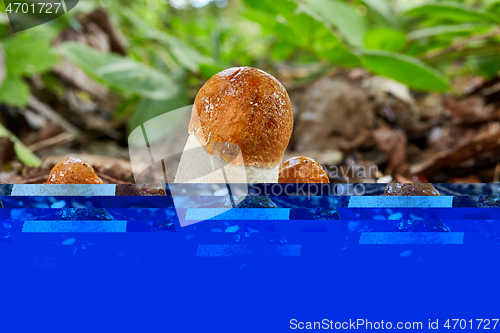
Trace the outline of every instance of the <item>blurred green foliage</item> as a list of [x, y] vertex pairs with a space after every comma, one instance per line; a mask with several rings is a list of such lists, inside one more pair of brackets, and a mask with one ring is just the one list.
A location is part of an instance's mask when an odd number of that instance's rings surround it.
[[[408, 0], [251, 0], [205, 1], [204, 6], [197, 8], [204, 1], [196, 0], [141, 0], [82, 0], [75, 10], [48, 24], [13, 35], [9, 31], [5, 11], [0, 17], [0, 35], [5, 53], [7, 75], [0, 89], [0, 102], [16, 106], [24, 106], [29, 96], [29, 85], [23, 78], [46, 73], [58, 63], [60, 57], [67, 57], [94, 78], [125, 97], [125, 102], [116, 109], [117, 117], [127, 117], [129, 130], [160, 114], [191, 103], [199, 87], [212, 75], [226, 68], [245, 65], [272, 71], [275, 64], [310, 66], [319, 72], [335, 67], [363, 67], [376, 74], [385, 76], [401, 82], [416, 90], [442, 92], [451, 90], [450, 79], [455, 76], [475, 74], [490, 78], [500, 71], [500, 0], [430, 1]], [[81, 29], [75, 17], [80, 12], [89, 12], [98, 6], [104, 7], [126, 39], [128, 46], [128, 57], [111, 54], [104, 54], [87, 46], [68, 43], [56, 51], [51, 45], [51, 39], [63, 29], [70, 27], [76, 30]]]
[[5, 81], [0, 88], [0, 101], [15, 106], [24, 106], [28, 99], [30, 90], [28, 85], [23, 79], [24, 76], [30, 76], [45, 72], [57, 64], [58, 60], [54, 52], [49, 43], [49, 40], [29, 34], [20, 34], [12, 38], [8, 38], [3, 42], [3, 46], [5, 54], [5, 66], [7, 74]]

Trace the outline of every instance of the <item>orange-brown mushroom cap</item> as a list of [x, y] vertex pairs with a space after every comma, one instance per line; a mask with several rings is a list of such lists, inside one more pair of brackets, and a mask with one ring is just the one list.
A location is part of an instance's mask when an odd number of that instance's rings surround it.
[[[200, 90], [196, 97], [189, 126], [189, 132], [195, 135], [200, 144], [205, 145], [210, 142], [230, 143], [239, 147], [245, 165], [270, 168], [278, 166], [281, 162], [286, 148], [290, 139], [293, 127], [293, 113], [291, 101], [283, 85], [275, 78], [269, 74], [259, 69], [248, 67], [235, 67], [223, 71], [210, 78]], [[210, 154], [214, 153], [208, 144], [207, 149]], [[215, 147], [224, 147], [219, 144]]]
[[386, 187], [384, 195], [387, 196], [440, 196], [440, 194], [436, 188], [430, 183], [388, 183]]
[[281, 164], [279, 170], [279, 183], [330, 183], [329, 178], [322, 166], [314, 160], [306, 157], [294, 157]]
[[164, 185], [160, 183], [154, 183], [152, 184], [120, 184], [116, 185], [115, 194], [117, 196], [166, 196], [166, 193]]
[[97, 175], [93, 167], [78, 158], [70, 157], [56, 164], [51, 171], [47, 180], [47, 184], [103, 184], [103, 182]]

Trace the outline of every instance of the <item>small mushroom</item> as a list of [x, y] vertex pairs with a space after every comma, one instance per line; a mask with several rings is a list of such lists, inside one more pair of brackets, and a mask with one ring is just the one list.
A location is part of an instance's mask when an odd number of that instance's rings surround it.
[[384, 192], [384, 196], [440, 196], [440, 194], [431, 183], [388, 183]]
[[[440, 194], [434, 186], [430, 183], [388, 183], [385, 190], [384, 196], [440, 196]], [[452, 230], [441, 220], [400, 220], [395, 229], [396, 232], [449, 232]]]
[[165, 188], [163, 184], [159, 183], [152, 184], [117, 184], [116, 189], [115, 195], [118, 196], [166, 196]]
[[103, 184], [103, 182], [97, 175], [93, 167], [78, 158], [70, 157], [56, 164], [51, 171], [47, 180], [47, 184]]
[[294, 157], [281, 164], [279, 170], [279, 183], [330, 183], [329, 178], [322, 166], [314, 160], [306, 157], [301, 156], [299, 157]]
[[[93, 167], [78, 158], [70, 157], [55, 165], [48, 176], [47, 184], [68, 184], [72, 185], [85, 184], [103, 184], [103, 182], [97, 175]], [[60, 210], [59, 221], [86, 221], [90, 220], [94, 221], [101, 220], [111, 221], [115, 219], [103, 208], [91, 208], [87, 209], [77, 208], [64, 208]], [[114, 226], [112, 225], [102, 225], [101, 227], [102, 231], [113, 230]], [[65, 226], [66, 225], [61, 225], [63, 231]]]

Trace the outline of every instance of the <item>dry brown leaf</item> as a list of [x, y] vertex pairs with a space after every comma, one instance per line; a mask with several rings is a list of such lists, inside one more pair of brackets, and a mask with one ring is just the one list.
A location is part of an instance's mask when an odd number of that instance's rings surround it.
[[457, 178], [451, 178], [451, 181], [454, 183], [481, 183], [481, 181], [478, 176], [474, 175], [469, 175], [469, 176]]
[[484, 98], [475, 94], [465, 99], [459, 100], [455, 97], [451, 96], [445, 99], [445, 105], [451, 115], [453, 123], [462, 124], [473, 124], [488, 121], [494, 119], [498, 119], [499, 114], [496, 112], [494, 105], [491, 104], [485, 105]]
[[443, 104], [443, 95], [436, 93], [429, 93], [422, 96], [416, 100], [417, 110], [421, 120], [424, 121], [437, 120], [435, 121], [443, 120], [450, 115]]
[[396, 174], [395, 177], [395, 182], [400, 183], [412, 183], [414, 182], [410, 179], [403, 176], [399, 174]]
[[405, 133], [400, 129], [391, 129], [387, 128], [376, 129], [373, 133], [374, 140], [382, 152], [386, 154], [388, 161], [388, 166], [385, 174], [391, 174], [401, 168], [406, 162], [407, 138]]
[[[456, 146], [448, 150], [436, 153], [428, 152], [423, 156], [424, 160], [422, 162], [415, 164], [410, 167], [410, 171], [412, 174], [416, 174], [420, 173], [429, 174], [441, 167], [451, 165], [472, 159], [483, 153], [494, 151], [498, 151], [500, 147], [500, 125], [498, 122], [490, 123], [478, 129], [470, 129], [461, 141], [457, 142]], [[474, 135], [470, 134], [474, 131]]]
[[375, 116], [371, 102], [367, 93], [361, 86], [361, 82], [351, 80], [345, 72], [341, 74], [322, 77], [300, 93], [300, 98], [295, 98], [291, 96], [294, 101], [294, 109], [296, 113], [296, 126], [292, 134], [291, 148], [299, 152], [318, 151], [330, 149], [337, 149], [342, 145], [357, 141], [361, 133], [374, 127]]

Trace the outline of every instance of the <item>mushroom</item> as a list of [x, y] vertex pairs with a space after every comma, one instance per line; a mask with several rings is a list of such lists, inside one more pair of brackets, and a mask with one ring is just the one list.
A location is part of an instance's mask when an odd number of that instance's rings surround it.
[[70, 157], [56, 164], [51, 171], [47, 180], [47, 184], [103, 184], [103, 182], [97, 175], [93, 167], [86, 163], [82, 160], [78, 158]]
[[281, 164], [279, 170], [279, 183], [330, 183], [329, 178], [322, 166], [314, 160], [306, 157], [301, 156], [299, 157], [294, 157]]
[[[51, 171], [47, 180], [47, 185], [35, 185], [39, 187], [34, 194], [47, 196], [58, 195], [66, 196], [91, 195], [99, 195], [103, 196], [110, 195], [109, 189], [110, 185], [103, 185], [103, 181], [97, 176], [93, 167], [78, 158], [70, 157], [55, 165]], [[126, 232], [126, 221], [115, 221], [105, 208], [62, 208], [59, 215], [59, 221], [29, 221], [25, 221], [23, 225], [23, 232]], [[31, 189], [21, 187], [16, 189], [16, 195], [26, 195]], [[74, 223], [61, 223], [60, 221], [71, 221]], [[95, 185], [99, 185], [97, 189]]]
[[[188, 129], [189, 135], [174, 182], [181, 183], [193, 182], [200, 183], [225, 183], [229, 182], [278, 183], [279, 166], [290, 139], [293, 127], [293, 113], [291, 101], [283, 85], [274, 77], [259, 69], [248, 67], [235, 67], [223, 71], [215, 75], [205, 83], [196, 96]], [[212, 164], [199, 162], [208, 157], [225, 164], [224, 169], [228, 177], [219, 172], [212, 172]], [[187, 154], [187, 150], [198, 151], [198, 154]], [[245, 173], [241, 174], [242, 166]]]
[[[280, 165], [279, 174], [279, 183], [330, 183], [329, 178], [323, 167], [313, 159], [302, 156], [292, 157]], [[295, 220], [336, 220], [340, 219], [338, 212], [336, 208], [303, 208], [291, 210], [290, 215], [290, 219]]]
[[[103, 184], [103, 182], [95, 172], [94, 168], [79, 158], [70, 157], [56, 164], [51, 171], [46, 184]], [[117, 196], [166, 196], [165, 187], [160, 183], [155, 183], [153, 184], [122, 184], [116, 185], [115, 194]]]
[[[384, 196], [440, 196], [440, 194], [434, 186], [430, 183], [388, 183], [385, 190]], [[395, 229], [396, 232], [451, 232], [450, 228], [441, 220], [408, 220], [404, 219], [399, 221]]]
[[117, 184], [116, 189], [115, 195], [118, 196], [166, 196], [166, 193], [164, 185], [160, 183], [156, 183], [152, 184]]
[[[70, 184], [74, 185], [79, 184], [103, 184], [103, 181], [96, 175], [94, 168], [79, 158], [70, 157], [55, 165], [52, 169], [47, 180], [47, 184]], [[67, 208], [63, 208], [60, 212], [59, 220], [64, 221], [93, 220], [114, 220], [112, 216], [103, 208], [91, 209]]]
[[[79, 158], [72, 157], [68, 157], [54, 166], [50, 172], [45, 184], [14, 184], [11, 194], [13, 196], [113, 196], [115, 193], [115, 185], [107, 184], [103, 184], [103, 182], [97, 175], [93, 167]], [[73, 184], [79, 186], [65, 186]]]
[[384, 192], [384, 196], [440, 196], [440, 194], [431, 183], [388, 183]]

